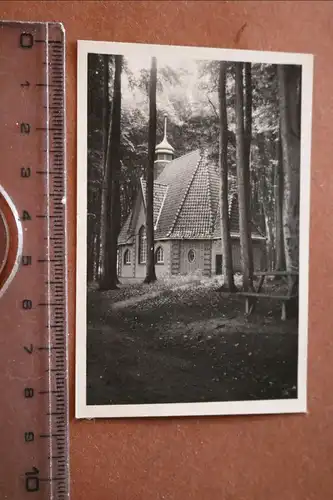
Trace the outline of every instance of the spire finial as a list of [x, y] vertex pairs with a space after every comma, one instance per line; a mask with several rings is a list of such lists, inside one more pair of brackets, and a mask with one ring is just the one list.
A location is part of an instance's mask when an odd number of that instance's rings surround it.
[[163, 139], [161, 143], [157, 144], [155, 150], [156, 158], [155, 163], [157, 164], [161, 163], [165, 164], [170, 162], [173, 160], [175, 151], [174, 150], [174, 149], [169, 143], [167, 139], [167, 115], [165, 112], [164, 117], [164, 135]]
[[167, 114], [165, 114], [164, 117], [164, 139], [166, 139], [167, 135]]

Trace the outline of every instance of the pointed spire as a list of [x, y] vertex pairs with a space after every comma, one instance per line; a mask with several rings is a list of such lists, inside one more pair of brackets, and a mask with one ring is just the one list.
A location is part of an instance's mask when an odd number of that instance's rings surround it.
[[164, 140], [167, 140], [167, 114], [165, 114], [164, 117]]
[[154, 164], [155, 164], [154, 171], [154, 178], [157, 179], [162, 172], [165, 166], [173, 160], [175, 153], [174, 148], [170, 144], [167, 139], [167, 116], [165, 113], [164, 118], [164, 136], [162, 142], [157, 145], [155, 149], [155, 153], [156, 157]]
[[173, 159], [174, 155], [174, 149], [170, 144], [167, 139], [167, 116], [165, 113], [164, 118], [164, 136], [162, 142], [156, 146], [155, 152], [157, 156], [157, 160], [155, 161], [170, 161]]

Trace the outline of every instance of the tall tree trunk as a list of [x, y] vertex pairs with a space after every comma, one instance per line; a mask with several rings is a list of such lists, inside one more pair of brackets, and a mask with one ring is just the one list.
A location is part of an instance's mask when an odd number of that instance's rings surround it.
[[90, 212], [88, 212], [87, 223], [87, 270], [86, 268], [87, 274], [87, 282], [89, 283], [93, 281], [94, 279], [94, 258], [93, 249], [94, 227], [94, 221], [92, 220], [92, 216]]
[[100, 235], [100, 273], [99, 279], [104, 276], [104, 260], [105, 250], [106, 234], [107, 218], [106, 214], [107, 200], [107, 169], [108, 159], [109, 141], [111, 138], [111, 119], [110, 106], [109, 83], [110, 73], [109, 68], [111, 56], [105, 54], [103, 57], [103, 95], [104, 99], [103, 106], [103, 166], [104, 164], [101, 192], [101, 206], [100, 208], [101, 212]]
[[236, 161], [238, 185], [239, 215], [240, 237], [243, 283], [243, 289], [246, 291], [253, 288], [253, 262], [251, 244], [251, 235], [249, 229], [250, 221], [249, 198], [249, 182], [248, 161], [246, 157], [248, 150], [245, 143], [244, 122], [243, 75], [243, 63], [236, 62], [235, 65], [235, 82], [236, 104], [235, 108], [236, 120]]
[[264, 218], [264, 223], [266, 238], [266, 256], [267, 270], [273, 270], [275, 265], [274, 238], [274, 212], [272, 195], [271, 194], [273, 190], [275, 170], [271, 166], [271, 160], [274, 156], [274, 152], [271, 146], [272, 142], [272, 138], [266, 134], [258, 134], [257, 137], [258, 157], [261, 167], [260, 189], [261, 193], [260, 197], [261, 199], [262, 207]]
[[220, 62], [219, 83], [219, 107], [220, 117], [219, 152], [220, 180], [220, 210], [221, 232], [222, 258], [223, 276], [224, 278], [223, 289], [233, 292], [236, 291], [234, 280], [232, 256], [232, 247], [230, 233], [229, 208], [228, 203], [228, 157], [227, 153], [228, 143], [228, 127], [226, 101], [226, 62]]
[[147, 245], [147, 259], [145, 283], [150, 283], [157, 280], [156, 279], [154, 256], [154, 226], [153, 215], [154, 193], [154, 165], [156, 141], [156, 96], [157, 74], [157, 62], [155, 57], [152, 58], [150, 76], [149, 99], [149, 126], [148, 149], [147, 187], [146, 198], [146, 223]]
[[94, 280], [98, 282], [100, 275], [100, 259], [101, 243], [100, 239], [101, 233], [101, 195], [102, 193], [100, 187], [96, 191], [96, 201], [95, 205], [96, 205], [95, 213], [96, 217], [95, 228], [95, 232], [96, 236], [95, 237], [96, 242], [95, 257], [94, 255], [95, 261], [95, 276]]
[[245, 101], [245, 117], [244, 123], [245, 145], [245, 166], [246, 192], [246, 199], [248, 219], [249, 255], [250, 276], [253, 276], [253, 258], [252, 235], [252, 222], [251, 199], [251, 175], [250, 175], [251, 159], [252, 126], [252, 78], [251, 63], [244, 63], [245, 85], [245, 91], [244, 95]]
[[94, 190], [93, 209], [93, 215], [94, 213], [93, 221], [94, 219], [93, 240], [92, 244], [93, 250], [93, 281], [96, 281], [97, 277], [98, 264], [98, 260], [97, 251], [98, 253], [97, 242], [98, 244], [97, 238], [99, 227], [99, 219], [100, 215], [99, 204], [100, 201], [99, 196], [99, 188], [97, 185]]
[[[283, 165], [284, 194], [283, 207], [283, 227], [286, 267], [288, 272], [294, 272], [299, 270], [299, 209], [300, 187], [300, 95], [299, 97], [301, 72], [300, 68], [296, 66], [278, 65], [280, 118]], [[291, 292], [296, 289], [298, 281], [294, 278], [290, 278], [289, 283], [289, 288]]]
[[[96, 179], [95, 170], [92, 165], [92, 168], [88, 168], [87, 196], [87, 266], [86, 270], [88, 283], [94, 281], [94, 248], [95, 226], [95, 215], [94, 211], [95, 205], [94, 201], [95, 197], [95, 186], [94, 182]], [[100, 62], [99, 56], [97, 54], [89, 55], [88, 62], [88, 75], [89, 83], [92, 88], [96, 88], [96, 76], [98, 73]], [[88, 116], [92, 116], [96, 105], [97, 98], [95, 93], [91, 91], [88, 94]]]
[[267, 177], [268, 177], [267, 173], [265, 172], [261, 179], [261, 190], [262, 206], [264, 218], [265, 225], [266, 243], [266, 264], [267, 270], [273, 270], [274, 266], [274, 239], [272, 223], [272, 213], [271, 202], [268, 195]]
[[282, 155], [281, 138], [280, 133], [277, 144], [277, 161], [275, 171], [274, 189], [275, 205], [275, 226], [276, 230], [275, 241], [275, 270], [278, 271], [285, 270], [285, 256], [284, 249], [283, 226], [283, 162]]
[[104, 290], [113, 289], [117, 288], [117, 242], [120, 229], [120, 195], [119, 182], [121, 165], [120, 160], [121, 117], [121, 87], [122, 55], [115, 55], [115, 71], [111, 122], [107, 158], [107, 183], [106, 206], [106, 234], [104, 260], [104, 273], [100, 288]]
[[[244, 117], [244, 126], [245, 144], [244, 148], [245, 152], [245, 161], [247, 166], [246, 171], [246, 175], [250, 175], [250, 155], [252, 136], [252, 80], [251, 63], [244, 63], [245, 82], [244, 105], [245, 110]], [[248, 182], [250, 185], [250, 178], [248, 178]]]
[[96, 272], [97, 265], [96, 260], [96, 236], [99, 229], [99, 219], [100, 215], [99, 204], [99, 191], [98, 184], [91, 181], [91, 182], [88, 188], [88, 200], [87, 237], [87, 281], [91, 282], [95, 281], [97, 277]]

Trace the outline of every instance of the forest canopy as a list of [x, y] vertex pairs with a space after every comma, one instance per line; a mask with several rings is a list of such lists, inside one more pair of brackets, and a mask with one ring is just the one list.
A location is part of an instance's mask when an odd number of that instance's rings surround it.
[[[267, 241], [268, 267], [284, 266], [283, 252], [276, 248], [276, 243], [281, 247], [282, 216], [280, 208], [283, 193], [279, 189], [282, 173], [279, 169], [283, 153], [281, 147], [281, 83], [284, 77], [273, 64], [249, 64], [249, 73], [241, 72], [241, 89], [245, 91], [243, 105], [246, 119], [247, 102], [246, 89], [250, 88], [250, 97], [249, 180], [249, 201], [252, 219]], [[168, 117], [168, 140], [174, 148], [176, 156], [181, 156], [198, 148], [206, 148], [210, 153], [210, 157], [218, 170], [220, 147], [220, 62], [179, 58], [171, 57], [157, 58], [156, 107], [157, 114], [156, 141], [162, 140], [164, 116]], [[125, 221], [133, 205], [139, 187], [140, 177], [146, 177], [148, 161], [149, 95], [151, 57], [134, 56], [122, 57], [120, 137], [119, 159], [120, 165], [118, 181], [120, 208], [120, 226]], [[97, 254], [97, 263], [101, 261], [100, 250], [103, 245], [100, 226], [103, 222], [103, 192], [106, 188], [105, 170], [116, 67], [116, 56], [109, 55], [89, 54], [88, 59], [88, 236], [90, 240], [88, 247]], [[227, 145], [228, 180], [233, 183], [237, 179], [236, 130], [237, 88], [237, 63], [225, 62], [225, 98], [228, 140]], [[99, 265], [95, 262], [89, 273], [89, 279], [95, 279], [99, 272]], [[294, 86], [296, 94], [300, 95], [300, 80], [295, 79]]]
[[[219, 119], [218, 110], [218, 61], [199, 61], [188, 59], [173, 59], [158, 60], [157, 111], [157, 141], [162, 140], [164, 115], [168, 116], [168, 139], [175, 149], [177, 156], [181, 156], [199, 147], [211, 148], [217, 161], [218, 149]], [[145, 173], [147, 159], [148, 137], [148, 93], [150, 58], [127, 57], [124, 61], [124, 68], [122, 80], [122, 102], [121, 125], [122, 165], [124, 190], [123, 194], [122, 219], [126, 218], [135, 196], [139, 178]], [[103, 117], [105, 113], [103, 97], [103, 79], [105, 75], [103, 56], [96, 54], [89, 54], [89, 95], [94, 103], [88, 116], [89, 137], [88, 142], [88, 170], [95, 172], [92, 176], [96, 182], [101, 182], [103, 171], [103, 136], [104, 132]], [[252, 64], [254, 90], [253, 107], [253, 129], [255, 134], [264, 134], [273, 140], [277, 139], [278, 125], [276, 71], [274, 65]], [[234, 81], [231, 62], [227, 79], [227, 105], [229, 130], [235, 132], [234, 94]], [[112, 77], [114, 66], [113, 56], [109, 56], [109, 106], [112, 101]], [[234, 152], [231, 148], [230, 155], [234, 167]]]

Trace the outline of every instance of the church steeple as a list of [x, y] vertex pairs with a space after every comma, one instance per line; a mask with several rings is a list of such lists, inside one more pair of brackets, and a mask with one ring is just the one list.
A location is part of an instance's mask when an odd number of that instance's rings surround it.
[[161, 173], [167, 163], [171, 162], [174, 158], [175, 153], [174, 149], [170, 144], [167, 139], [167, 114], [164, 117], [164, 136], [162, 142], [156, 146], [155, 151], [156, 156], [155, 163], [155, 179]]

